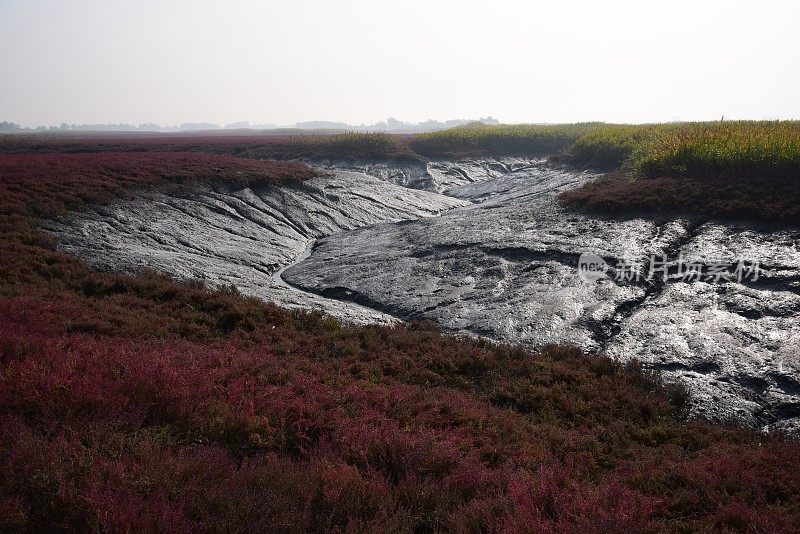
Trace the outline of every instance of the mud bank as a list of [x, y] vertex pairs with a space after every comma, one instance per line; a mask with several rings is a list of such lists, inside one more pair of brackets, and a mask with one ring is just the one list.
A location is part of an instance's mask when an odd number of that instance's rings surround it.
[[[418, 319], [432, 320], [447, 330], [529, 345], [568, 342], [624, 360], [637, 359], [669, 380], [685, 384], [692, 394], [694, 413], [719, 421], [737, 420], [754, 427], [800, 433], [800, 231], [775, 231], [750, 225], [691, 220], [685, 218], [608, 220], [565, 211], [556, 202], [557, 193], [595, 178], [594, 174], [554, 167], [541, 160], [513, 158], [501, 160], [482, 159], [409, 164], [319, 162], [331, 175], [288, 187], [236, 191], [214, 190], [186, 196], [148, 195], [49, 225], [64, 249], [103, 269], [131, 271], [145, 266], [215, 284], [234, 284], [243, 292], [291, 307], [317, 308], [346, 321], [358, 323]], [[736, 263], [740, 258], [759, 259], [761, 272], [757, 280], [707, 282], [700, 280], [686, 281], [673, 273], [665, 280], [618, 280], [613, 270], [596, 280], [584, 280], [578, 273], [578, 257], [585, 252], [599, 255], [612, 266], [657, 256], [695, 258], [699, 263]]]

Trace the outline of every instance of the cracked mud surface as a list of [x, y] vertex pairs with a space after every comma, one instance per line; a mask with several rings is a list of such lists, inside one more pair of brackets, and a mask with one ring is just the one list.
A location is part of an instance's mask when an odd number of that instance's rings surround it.
[[[751, 225], [689, 220], [683, 218], [608, 220], [562, 210], [554, 199], [559, 192], [597, 177], [522, 158], [432, 162], [427, 165], [319, 162], [333, 174], [288, 187], [237, 191], [214, 190], [187, 196], [153, 194], [49, 224], [64, 249], [103, 269], [131, 271], [144, 266], [216, 284], [234, 284], [244, 292], [292, 307], [318, 308], [344, 320], [361, 323], [416, 319], [432, 320], [444, 329], [533, 346], [566, 341], [625, 361], [635, 359], [690, 389], [694, 413], [720, 421], [738, 420], [757, 428], [782, 429], [800, 436], [800, 230], [775, 231]], [[666, 280], [617, 281], [611, 272], [593, 282], [578, 277], [578, 257], [583, 253], [598, 254], [611, 265], [666, 254], [668, 258], [691, 257], [705, 263], [735, 264], [740, 258], [760, 259], [762, 272], [757, 280], [726, 282], [682, 281], [671, 269]]]

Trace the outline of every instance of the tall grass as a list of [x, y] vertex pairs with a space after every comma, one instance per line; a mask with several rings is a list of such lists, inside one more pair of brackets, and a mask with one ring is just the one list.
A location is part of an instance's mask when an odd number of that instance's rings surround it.
[[635, 125], [605, 125], [587, 132], [569, 150], [572, 160], [585, 165], [607, 169], [621, 167], [637, 178], [662, 176], [704, 178], [800, 178], [800, 121], [719, 121], [714, 122]]
[[635, 153], [640, 153], [654, 137], [657, 131], [669, 128], [671, 126], [659, 125], [619, 125], [605, 124], [587, 132], [576, 141], [569, 149], [570, 160], [585, 166], [605, 170], [611, 170], [621, 167], [627, 163]]
[[674, 176], [701, 177], [764, 177], [783, 178], [800, 176], [800, 121], [720, 121], [715, 122], [630, 125], [595, 123], [552, 125], [493, 125], [471, 124], [438, 132], [416, 135], [410, 143], [411, 148], [420, 154], [430, 157], [454, 157], [476, 155], [546, 155], [567, 153], [570, 161], [590, 167], [607, 170], [619, 168], [629, 171], [635, 177]]
[[442, 157], [453, 157], [475, 155], [546, 155], [564, 152], [585, 134], [600, 126], [600, 123], [589, 123], [554, 125], [484, 125], [477, 122], [443, 131], [416, 135], [410, 145], [413, 150], [425, 156]]
[[299, 156], [323, 157], [335, 159], [344, 158], [382, 159], [391, 158], [417, 160], [421, 158], [409, 149], [408, 145], [399, 136], [383, 133], [369, 133], [347, 132], [325, 136], [304, 136], [294, 137], [289, 140], [289, 144], [295, 144]]
[[562, 194], [561, 198], [566, 204], [601, 212], [631, 211], [657, 213], [671, 211], [718, 217], [748, 218], [783, 224], [797, 224], [800, 219], [800, 121], [742, 121], [720, 122], [682, 123], [658, 125], [608, 125], [586, 133], [570, 150], [570, 157], [575, 163], [607, 169], [620, 168], [621, 172]]
[[657, 128], [646, 134], [647, 142], [643, 150], [633, 151], [632, 164], [635, 172], [643, 176], [688, 176], [700, 178], [728, 177], [747, 178], [800, 178], [800, 122], [718, 122], [714, 123], [696, 123], [670, 127]]

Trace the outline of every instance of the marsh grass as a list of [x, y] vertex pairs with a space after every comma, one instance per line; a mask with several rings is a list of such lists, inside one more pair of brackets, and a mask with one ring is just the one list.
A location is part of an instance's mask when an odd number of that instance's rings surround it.
[[670, 127], [652, 128], [645, 136], [645, 144], [633, 150], [631, 164], [635, 173], [643, 177], [666, 176], [683, 176], [697, 178], [765, 178], [800, 179], [800, 122], [732, 122], [698, 123]]
[[368, 133], [349, 132], [325, 136], [303, 136], [295, 137], [289, 140], [290, 145], [294, 144], [300, 156], [307, 154], [313, 157], [322, 157], [334, 159], [344, 157], [362, 159], [398, 159], [421, 160], [420, 156], [412, 151], [402, 137], [384, 133]]
[[547, 155], [565, 152], [580, 138], [594, 129], [602, 126], [602, 123], [588, 123], [557, 125], [486, 125], [478, 123], [473, 123], [442, 131], [415, 135], [410, 144], [411, 148], [422, 155], [430, 157], [445, 157], [515, 155], [522, 156]]
[[573, 161], [589, 166], [607, 169], [622, 168], [637, 178], [664, 176], [702, 178], [797, 178], [800, 174], [800, 121], [720, 121], [715, 122], [636, 125], [604, 125], [587, 132], [568, 150]]
[[565, 204], [598, 212], [643, 211], [657, 213], [671, 211], [726, 218], [747, 218], [781, 224], [797, 224], [800, 219], [800, 121], [773, 122], [759, 121], [713, 122], [631, 126], [610, 125], [590, 131], [570, 149], [571, 160], [579, 164], [606, 169], [619, 169], [618, 173], [600, 179], [575, 190], [562, 194], [561, 199]]

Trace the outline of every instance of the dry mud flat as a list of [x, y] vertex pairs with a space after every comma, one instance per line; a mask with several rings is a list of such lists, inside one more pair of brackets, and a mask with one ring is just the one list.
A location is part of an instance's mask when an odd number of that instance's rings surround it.
[[[800, 231], [770, 231], [752, 226], [673, 219], [659, 221], [637, 218], [620, 221], [603, 220], [565, 211], [556, 204], [556, 194], [596, 176], [551, 166], [542, 160], [517, 159], [432, 162], [427, 165], [320, 162], [332, 175], [288, 187], [236, 191], [214, 190], [187, 196], [149, 195], [50, 225], [65, 249], [104, 269], [133, 270], [145, 266], [216, 284], [234, 284], [244, 292], [293, 307], [315, 307], [351, 322], [391, 322], [394, 318], [432, 320], [445, 329], [533, 346], [570, 341], [590, 350], [603, 350], [621, 360], [635, 359], [690, 388], [695, 412], [719, 421], [738, 420], [754, 427], [800, 432]], [[649, 257], [690, 257], [705, 265], [724, 263], [732, 267], [741, 259], [760, 261], [760, 276], [713, 282], [682, 279], [671, 266], [667, 279], [618, 280], [613, 269], [595, 281], [579, 277], [578, 258], [583, 253], [597, 254], [615, 268], [633, 261], [646, 264]]]

